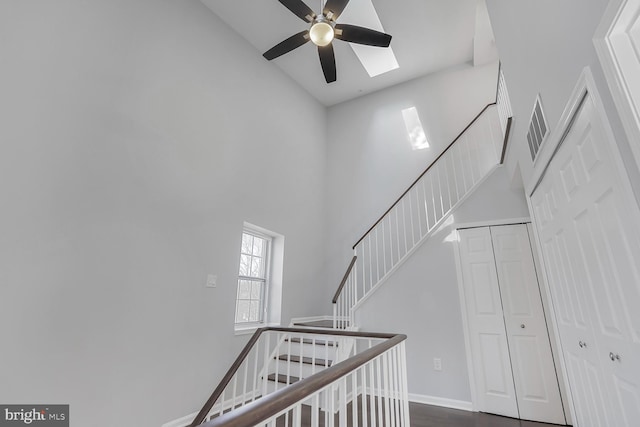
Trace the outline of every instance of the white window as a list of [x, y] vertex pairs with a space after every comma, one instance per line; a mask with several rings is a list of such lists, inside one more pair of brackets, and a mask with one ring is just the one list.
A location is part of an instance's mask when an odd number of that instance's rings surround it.
[[265, 322], [269, 288], [270, 261], [272, 241], [271, 237], [250, 229], [245, 228], [242, 235], [242, 239], [239, 270], [235, 320], [236, 325], [247, 325]]

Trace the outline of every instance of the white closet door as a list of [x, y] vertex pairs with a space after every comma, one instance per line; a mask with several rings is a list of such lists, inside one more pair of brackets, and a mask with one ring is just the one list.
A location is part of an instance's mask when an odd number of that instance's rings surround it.
[[565, 424], [563, 408], [538, 283], [527, 229], [525, 224], [491, 227], [491, 232], [498, 278], [502, 300], [520, 418], [556, 424]]
[[640, 214], [630, 189], [625, 172], [617, 155], [615, 143], [608, 139], [590, 96], [587, 96], [565, 140], [551, 161], [543, 179], [531, 199], [553, 299], [579, 427], [602, 426], [637, 426], [640, 415], [640, 277], [638, 266], [640, 255]]
[[460, 240], [460, 252], [465, 300], [468, 315], [469, 333], [472, 348], [478, 405], [481, 411], [517, 418], [519, 417], [504, 321], [490, 232], [488, 228], [459, 230]]

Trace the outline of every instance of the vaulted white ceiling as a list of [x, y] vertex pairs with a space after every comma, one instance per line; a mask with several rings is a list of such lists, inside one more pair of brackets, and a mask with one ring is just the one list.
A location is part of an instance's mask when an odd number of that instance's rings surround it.
[[[349, 44], [338, 40], [334, 41], [337, 71], [337, 82], [326, 84], [321, 70], [316, 47], [308, 43], [272, 61], [270, 65], [281, 69], [323, 104], [329, 106], [421, 76], [464, 63], [473, 61], [478, 0], [372, 0], [381, 22], [385, 32], [393, 36], [391, 45], [400, 68], [375, 77], [370, 77]], [[200, 0], [256, 48], [256, 55], [260, 55], [271, 47], [294, 34], [308, 28], [307, 24], [294, 15], [276, 0]], [[352, 0], [337, 22], [367, 26], [357, 21], [357, 3], [371, 0]], [[308, 6], [317, 12], [321, 6], [321, 0], [305, 0]]]

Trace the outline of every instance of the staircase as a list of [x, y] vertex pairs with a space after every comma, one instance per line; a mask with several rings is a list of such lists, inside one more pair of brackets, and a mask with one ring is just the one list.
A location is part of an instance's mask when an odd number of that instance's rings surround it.
[[511, 108], [503, 74], [500, 69], [497, 81], [496, 101], [486, 106], [436, 159], [368, 230], [352, 247], [354, 255], [333, 299], [334, 328], [346, 329], [348, 325], [354, 325], [354, 312], [387, 278], [409, 258], [414, 251], [448, 220], [453, 211], [463, 202], [504, 159], [512, 118]]
[[440, 155], [353, 246], [354, 254], [333, 299], [333, 320], [295, 325], [290, 328], [261, 328], [254, 334], [204, 406], [191, 422], [172, 424], [171, 427], [223, 427], [265, 425], [272, 426], [410, 426], [404, 335], [356, 332], [354, 312], [422, 243], [447, 221], [451, 214], [504, 159], [511, 122], [511, 109], [503, 74], [499, 71], [496, 101], [486, 106]]

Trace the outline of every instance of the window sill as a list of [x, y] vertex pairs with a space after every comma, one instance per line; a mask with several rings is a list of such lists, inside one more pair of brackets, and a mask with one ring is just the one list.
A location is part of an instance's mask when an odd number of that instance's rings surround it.
[[234, 335], [237, 336], [253, 334], [259, 328], [275, 326], [279, 326], [279, 323], [260, 323], [262, 324], [257, 324], [238, 326], [237, 324], [235, 327]]

